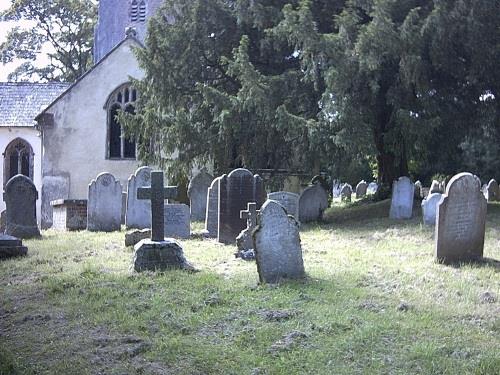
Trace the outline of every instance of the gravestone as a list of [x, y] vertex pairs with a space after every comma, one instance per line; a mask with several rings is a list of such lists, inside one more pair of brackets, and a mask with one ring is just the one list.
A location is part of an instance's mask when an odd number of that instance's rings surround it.
[[461, 173], [454, 176], [447, 185], [446, 192], [438, 206], [436, 220], [436, 244], [435, 257], [439, 262], [448, 263], [477, 260], [483, 256], [487, 202], [480, 190], [480, 183], [477, 177], [469, 173]]
[[273, 200], [278, 202], [284, 207], [288, 214], [294, 216], [295, 220], [299, 220], [299, 195], [294, 193], [284, 191], [275, 192], [269, 193], [267, 197], [269, 200]]
[[352, 188], [352, 186], [351, 185], [346, 183], [346, 184], [343, 185], [340, 193], [341, 201], [347, 202], [351, 202]]
[[122, 200], [122, 184], [112, 174], [105, 172], [98, 175], [96, 179], [92, 181], [89, 185], [87, 207], [87, 230], [92, 231], [102, 231], [107, 232], [120, 230], [121, 222]]
[[424, 200], [423, 198], [421, 205], [424, 224], [429, 225], [435, 225], [436, 219], [437, 206], [443, 195], [439, 193], [433, 193], [428, 195]]
[[442, 183], [436, 180], [433, 180], [429, 191], [429, 194], [436, 193], [444, 193], [444, 191], [442, 187]]
[[253, 234], [255, 254], [260, 283], [274, 283], [278, 282], [282, 279], [299, 279], [305, 276], [298, 222], [292, 216], [288, 215], [285, 209], [278, 203], [269, 199], [263, 205], [258, 216], [258, 225]]
[[356, 187], [356, 197], [357, 199], [365, 197], [367, 192], [367, 183], [363, 180], [359, 182]]
[[246, 228], [240, 232], [240, 233], [236, 238], [236, 243], [238, 250], [236, 255], [237, 257], [253, 249], [253, 244], [252, 233], [255, 228], [257, 224], [257, 215], [259, 211], [255, 202], [249, 202], [247, 206], [247, 210], [240, 210], [240, 218], [246, 220], [247, 224]]
[[216, 238], [218, 233], [218, 199], [219, 185], [220, 177], [213, 180], [207, 192], [206, 216], [205, 221], [205, 229], [207, 236], [212, 238]]
[[392, 219], [409, 219], [412, 217], [412, 213], [414, 198], [414, 185], [408, 177], [400, 177], [398, 180], [393, 182], [392, 194], [390, 210], [389, 217]]
[[190, 200], [190, 204], [191, 220], [196, 221], [204, 221], [206, 217], [207, 203], [207, 193], [209, 189], [214, 178], [203, 168], [202, 171], [192, 178], [189, 183], [187, 193]]
[[190, 207], [185, 204], [167, 204], [164, 206], [165, 237], [171, 237], [185, 239], [190, 238]]
[[488, 202], [499, 201], [500, 199], [500, 191], [499, 186], [495, 179], [491, 179], [488, 184], [487, 187], [487, 198]]
[[375, 182], [370, 182], [372, 183], [368, 184], [367, 190], [367, 194], [375, 194], [377, 192], [378, 188], [378, 184]]
[[27, 251], [28, 251], [27, 247], [22, 245], [21, 239], [8, 235], [4, 234], [0, 234], [0, 260], [21, 256], [27, 255]]
[[265, 192], [262, 178], [257, 175], [253, 176], [250, 171], [241, 168], [233, 170], [229, 175], [223, 175], [220, 180], [219, 185], [219, 209], [218, 242], [229, 244], [234, 244], [237, 236], [246, 226], [246, 221], [240, 218], [240, 211], [246, 209], [249, 202], [255, 202], [259, 209], [265, 199]]
[[138, 188], [148, 186], [150, 185], [150, 176], [152, 169], [146, 165], [137, 169], [134, 174], [129, 177], [127, 185], [127, 198], [125, 218], [125, 222], [126, 228], [135, 228], [140, 229], [149, 228], [151, 225], [151, 205], [150, 201], [144, 200], [139, 200], [137, 197], [137, 192]]
[[340, 180], [333, 180], [332, 185], [332, 197], [335, 198], [339, 198], [342, 186]]
[[422, 183], [420, 181], [416, 181], [414, 185], [415, 185], [414, 193], [415, 197], [415, 198], [419, 199], [422, 198]]
[[3, 196], [6, 206], [5, 229], [6, 234], [22, 239], [27, 238], [40, 237], [40, 232], [37, 225], [36, 214], [36, 201], [38, 198], [38, 193], [34, 184], [30, 178], [20, 174], [11, 178], [5, 186]]
[[170, 238], [165, 239], [164, 232], [164, 221], [165, 217], [164, 202], [165, 199], [174, 199], [177, 195], [177, 187], [173, 186], [165, 187], [163, 181], [163, 172], [154, 170], [151, 174], [151, 187], [138, 187], [137, 196], [138, 199], [149, 199], [151, 202], [151, 239], [143, 239], [134, 246], [134, 271], [139, 272], [148, 270], [153, 271], [157, 270], [161, 271], [174, 268], [193, 270], [192, 265], [185, 259], [182, 248], [178, 242]]
[[299, 221], [303, 223], [322, 220], [324, 210], [328, 207], [328, 195], [327, 193], [320, 184], [316, 184], [308, 187], [300, 194], [299, 201]]
[[126, 232], [125, 237], [125, 245], [126, 247], [130, 246], [134, 246], [139, 242], [144, 239], [151, 238], [151, 230], [147, 228], [143, 229], [133, 229]]

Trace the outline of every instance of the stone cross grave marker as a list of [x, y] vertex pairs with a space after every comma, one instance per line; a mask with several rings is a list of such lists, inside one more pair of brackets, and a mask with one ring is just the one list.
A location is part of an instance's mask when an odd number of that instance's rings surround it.
[[240, 210], [240, 219], [246, 219], [247, 227], [243, 230], [240, 233], [236, 239], [237, 246], [239, 251], [245, 251], [253, 249], [252, 231], [254, 230], [257, 224], [257, 214], [260, 212], [257, 209], [257, 204], [254, 202], [248, 202], [246, 210]]
[[163, 171], [151, 171], [151, 187], [141, 187], [137, 189], [137, 199], [150, 200], [151, 202], [151, 241], [164, 241], [164, 199], [174, 199], [177, 195], [177, 186], [164, 186], [163, 177]]

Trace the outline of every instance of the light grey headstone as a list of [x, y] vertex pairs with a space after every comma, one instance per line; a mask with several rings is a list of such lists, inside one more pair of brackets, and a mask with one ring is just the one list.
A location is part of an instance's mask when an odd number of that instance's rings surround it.
[[367, 194], [375, 194], [377, 192], [378, 188], [378, 184], [376, 182], [372, 182], [368, 185], [367, 190]]
[[206, 217], [207, 201], [207, 193], [210, 186], [214, 178], [204, 169], [199, 173], [193, 177], [189, 183], [187, 193], [190, 200], [190, 204], [191, 218], [194, 221], [204, 221]]
[[286, 210], [278, 203], [269, 199], [263, 205], [258, 216], [258, 225], [256, 229], [253, 233], [254, 247], [259, 278], [262, 283], [275, 283], [283, 279], [296, 279], [303, 278], [305, 275], [299, 231], [299, 225], [293, 216], [287, 214]]
[[152, 169], [146, 165], [137, 169], [134, 174], [129, 177], [127, 185], [125, 224], [127, 228], [136, 228], [138, 229], [151, 228], [151, 201], [147, 200], [141, 200], [137, 199], [137, 189], [141, 187], [151, 186], [151, 177], [150, 177]]
[[461, 173], [454, 176], [447, 185], [446, 192], [438, 205], [435, 230], [436, 246], [435, 256], [438, 261], [445, 263], [450, 263], [482, 259], [484, 243], [487, 202], [480, 190], [480, 183], [477, 177], [469, 173]]
[[422, 198], [422, 183], [420, 181], [416, 181], [415, 184], [415, 191], [414, 189], [415, 198], [419, 198], [418, 199]]
[[87, 230], [92, 231], [116, 231], [120, 230], [122, 203], [122, 184], [112, 174], [105, 172], [98, 175], [96, 179], [89, 184], [87, 210]]
[[359, 182], [356, 187], [356, 197], [357, 199], [362, 198], [367, 195], [367, 185], [366, 181], [363, 180]]
[[499, 201], [500, 199], [500, 191], [499, 186], [495, 179], [491, 179], [488, 184], [487, 187], [487, 198], [488, 202]]
[[288, 214], [294, 216], [295, 220], [299, 220], [299, 195], [294, 193], [283, 191], [273, 192], [268, 194], [268, 199], [276, 201], [284, 207]]
[[332, 197], [335, 198], [339, 198], [342, 186], [340, 180], [333, 180], [332, 185]]
[[322, 220], [324, 210], [328, 207], [328, 194], [319, 183], [308, 187], [300, 194], [299, 201], [299, 221], [303, 223], [314, 221]]
[[206, 216], [205, 223], [205, 230], [208, 234], [208, 237], [215, 238], [217, 237], [218, 229], [218, 199], [219, 185], [220, 177], [216, 177], [212, 182], [207, 192]]
[[429, 194], [436, 193], [444, 193], [444, 191], [442, 188], [442, 183], [436, 180], [433, 180], [429, 191]]
[[340, 193], [341, 201], [350, 202], [351, 200], [352, 191], [352, 187], [351, 185], [346, 183], [346, 184], [343, 185]]
[[414, 198], [414, 185], [408, 177], [401, 177], [393, 183], [391, 203], [389, 217], [392, 219], [409, 219], [412, 217], [412, 213]]
[[165, 204], [164, 209], [165, 217], [164, 215], [165, 231], [165, 236], [168, 237], [180, 238], [185, 239], [190, 238], [190, 210], [188, 205], [184, 204]]
[[436, 219], [437, 206], [442, 197], [442, 193], [433, 193], [428, 195], [425, 199], [422, 200], [421, 204], [424, 224], [429, 225], [435, 225]]

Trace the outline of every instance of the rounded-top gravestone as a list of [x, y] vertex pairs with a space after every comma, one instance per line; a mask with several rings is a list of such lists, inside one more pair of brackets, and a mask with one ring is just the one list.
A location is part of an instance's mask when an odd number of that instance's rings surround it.
[[214, 178], [203, 168], [202, 171], [192, 178], [189, 183], [187, 193], [190, 200], [190, 208], [191, 220], [197, 221], [201, 221], [205, 220], [207, 204], [207, 193], [210, 186]]
[[40, 237], [40, 232], [37, 225], [36, 214], [36, 201], [38, 198], [38, 193], [32, 180], [26, 176], [20, 174], [11, 178], [5, 186], [3, 196], [6, 206], [5, 231], [6, 234], [22, 239], [36, 237]]
[[120, 230], [121, 222], [122, 200], [122, 186], [119, 180], [116, 180], [112, 174], [105, 172], [98, 175], [96, 179], [92, 181], [89, 185], [87, 212], [87, 230], [92, 231], [103, 231], [107, 232]]
[[356, 187], [356, 197], [357, 199], [362, 198], [367, 195], [367, 183], [363, 180], [359, 182]]
[[341, 201], [350, 202], [351, 200], [352, 191], [352, 187], [351, 185], [346, 183], [342, 186], [340, 194], [341, 200]]
[[307, 187], [301, 194], [299, 200], [299, 221], [303, 223], [314, 221], [322, 220], [324, 210], [328, 207], [328, 194], [319, 183], [315, 184], [315, 185]]
[[480, 189], [480, 183], [476, 176], [469, 173], [460, 173], [452, 178], [447, 186], [445, 194], [438, 204], [436, 219], [436, 247], [435, 254], [437, 261], [445, 263], [452, 263], [464, 261], [479, 260], [483, 255], [487, 202]]
[[404, 176], [399, 178], [398, 180], [393, 183], [391, 202], [389, 217], [392, 219], [409, 219], [412, 217], [412, 213], [414, 197], [414, 185], [408, 177]]
[[370, 183], [367, 188], [367, 194], [374, 194], [376, 193], [378, 189], [378, 184], [374, 181]]
[[499, 186], [496, 180], [495, 179], [491, 179], [488, 184], [486, 189], [487, 193], [487, 199], [489, 202], [498, 201], [500, 200], [500, 191]]
[[423, 198], [421, 205], [424, 224], [429, 225], [435, 225], [436, 219], [437, 206], [443, 195], [439, 193], [433, 193], [428, 195], [424, 200]]
[[127, 228], [133, 228], [142, 229], [151, 227], [151, 205], [150, 201], [137, 199], [137, 188], [148, 186], [151, 184], [151, 177], [150, 177], [152, 169], [146, 165], [137, 169], [135, 173], [129, 177], [127, 185], [127, 198], [126, 205], [125, 224]]

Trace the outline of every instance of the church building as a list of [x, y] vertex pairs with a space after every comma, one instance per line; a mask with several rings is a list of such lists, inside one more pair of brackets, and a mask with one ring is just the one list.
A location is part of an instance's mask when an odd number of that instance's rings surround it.
[[[115, 117], [119, 110], [134, 112], [135, 102], [140, 94], [130, 83], [131, 78], [140, 79], [144, 76], [133, 52], [133, 48], [141, 48], [147, 31], [147, 20], [161, 6], [162, 0], [100, 0], [94, 42], [94, 66], [75, 82], [70, 84], [58, 83], [0, 83], [0, 147], [3, 153], [2, 188], [14, 174], [22, 173], [32, 179], [39, 193], [37, 212], [42, 229], [52, 226], [52, 210], [49, 202], [58, 199], [87, 199], [89, 182], [102, 172], [109, 172], [119, 179], [125, 191], [128, 178], [139, 165], [136, 155], [136, 146], [134, 141], [125, 137], [121, 126]], [[0, 204], [0, 212], [6, 208], [3, 200]]]

